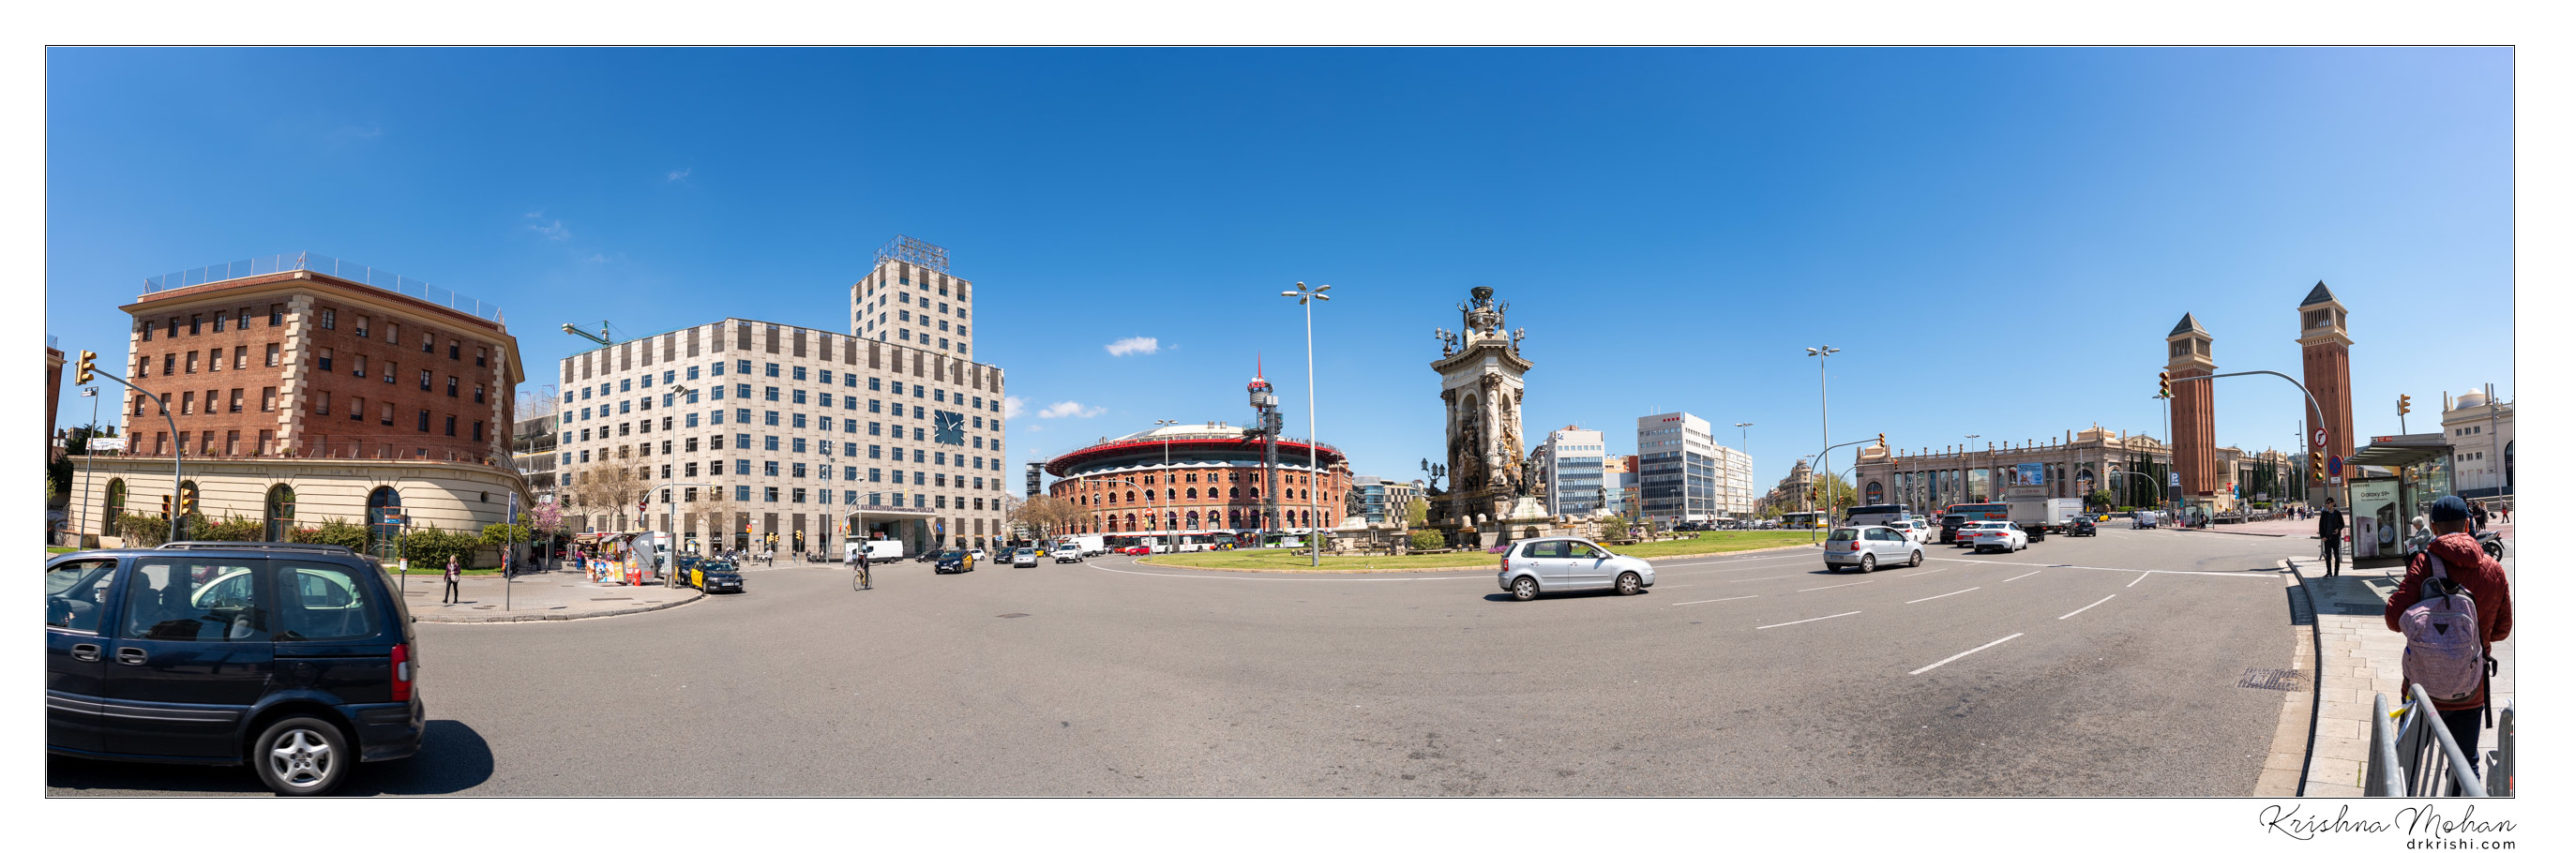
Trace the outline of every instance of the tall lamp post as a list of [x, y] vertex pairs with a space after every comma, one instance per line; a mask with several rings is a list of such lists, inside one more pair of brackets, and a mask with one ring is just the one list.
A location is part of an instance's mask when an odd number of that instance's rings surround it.
[[1971, 492], [1970, 463], [1969, 459], [1970, 447], [1970, 441], [1979, 438], [1979, 434], [1966, 434], [1966, 441], [1960, 454], [1960, 465], [1964, 466], [1964, 470], [1960, 471], [1966, 496], [1965, 501], [1969, 503], [1983, 500]]
[[[1837, 354], [1841, 350], [1828, 346], [1806, 347], [1807, 357], [1816, 357], [1820, 364], [1822, 419], [1822, 431], [1824, 443], [1828, 447], [1827, 418], [1827, 357], [1832, 354]], [[1831, 467], [1826, 456], [1823, 460], [1824, 466], [1824, 481], [1822, 485], [1826, 502], [1833, 498], [1827, 491], [1831, 476]], [[1830, 507], [1826, 505], [1823, 509], [1827, 516]]]
[[[1755, 424], [1751, 422], [1742, 422], [1734, 426], [1741, 431], [1742, 439], [1742, 451], [1745, 457], [1749, 458], [1747, 429]], [[1744, 486], [1746, 491], [1752, 488], [1752, 484], [1746, 482]], [[1727, 459], [1728, 466], [1731, 460]]]
[[[1169, 468], [1169, 450], [1170, 434], [1164, 431], [1164, 427], [1179, 424], [1177, 420], [1160, 419], [1153, 421], [1158, 427], [1159, 436], [1163, 439], [1164, 452], [1162, 464], [1160, 468], [1164, 481], [1165, 510], [1161, 519], [1168, 543], [1175, 541], [1171, 513], [1173, 479]], [[1151, 489], [1150, 500], [1151, 515], [1155, 514], [1155, 503]]]
[[[1314, 427], [1315, 419], [1315, 374], [1313, 368], [1312, 325], [1312, 307], [1315, 301], [1329, 301], [1330, 297], [1325, 293], [1332, 285], [1323, 285], [1310, 289], [1300, 281], [1293, 290], [1284, 291], [1283, 296], [1296, 299], [1305, 309], [1309, 401], [1308, 408], [1308, 427], [1311, 483], [1321, 477]], [[1308, 492], [1311, 567], [1320, 567], [1322, 541], [1317, 519], [1317, 502], [1314, 488]]]
[[[83, 494], [81, 502], [81, 520], [73, 524], [72, 532], [73, 540], [71, 544], [75, 547], [80, 547], [84, 539], [80, 531], [83, 524], [99, 521], [88, 508], [87, 502], [91, 485], [94, 481], [94, 450], [91, 446], [97, 439], [98, 388], [94, 384], [81, 387], [81, 394], [93, 400], [93, 414], [84, 443], [84, 461]], [[100, 524], [101, 534], [103, 537], [103, 524]]]

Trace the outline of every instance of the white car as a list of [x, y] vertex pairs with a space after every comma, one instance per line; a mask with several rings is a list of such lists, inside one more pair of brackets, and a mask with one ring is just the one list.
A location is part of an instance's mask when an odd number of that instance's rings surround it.
[[1011, 565], [1016, 568], [1023, 568], [1038, 567], [1038, 551], [1034, 548], [1026, 546], [1014, 550], [1011, 555]]
[[1060, 547], [1052, 552], [1051, 556], [1057, 563], [1081, 562], [1081, 553], [1075, 546], [1069, 545]]
[[1588, 540], [1570, 537], [1546, 537], [1516, 541], [1503, 555], [1497, 577], [1500, 587], [1520, 601], [1532, 601], [1544, 591], [1614, 588], [1619, 595], [1633, 595], [1654, 584], [1656, 575], [1651, 564], [1643, 559], [1617, 555]]
[[1891, 528], [1900, 533], [1908, 540], [1915, 543], [1925, 544], [1933, 530], [1925, 519], [1906, 519], [1887, 522], [1883, 525]]
[[1922, 542], [1889, 525], [1846, 526], [1833, 530], [1826, 539], [1823, 557], [1826, 568], [1835, 572], [1853, 566], [1861, 573], [1872, 571], [1879, 563], [1911, 567], [1919, 566], [1925, 557], [1925, 549]]
[[2028, 534], [2010, 521], [1987, 521], [1983, 522], [1969, 522], [1966, 527], [1970, 534], [1966, 541], [1976, 553], [1995, 546], [2004, 552], [2021, 551], [2028, 548]]
[[973, 562], [986, 562], [988, 558], [985, 550], [981, 548], [972, 548], [967, 551], [970, 558]]

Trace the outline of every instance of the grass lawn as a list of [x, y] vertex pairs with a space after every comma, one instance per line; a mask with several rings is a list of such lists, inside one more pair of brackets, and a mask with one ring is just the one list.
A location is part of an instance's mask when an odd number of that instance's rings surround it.
[[[1145, 557], [1139, 559], [1139, 564], [1175, 567], [1226, 569], [1286, 569], [1309, 570], [1309, 558], [1279, 549], [1218, 552], [1198, 552]], [[1327, 555], [1322, 559], [1322, 571], [1359, 571], [1389, 569], [1460, 568], [1492, 567], [1499, 563], [1494, 555], [1478, 552], [1456, 552], [1445, 554], [1389, 556]]]
[[79, 549], [67, 547], [53, 546], [46, 546], [46, 551], [47, 555], [52, 555], [72, 552]]
[[1694, 534], [1689, 538], [1611, 546], [1612, 551], [1629, 556], [1642, 557], [1657, 557], [1699, 555], [1785, 546], [1814, 544], [1815, 540], [1813, 531], [1710, 531]]

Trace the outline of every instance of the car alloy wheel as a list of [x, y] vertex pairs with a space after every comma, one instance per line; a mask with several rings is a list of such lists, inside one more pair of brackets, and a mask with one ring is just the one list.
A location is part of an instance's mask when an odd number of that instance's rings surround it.
[[1634, 571], [1627, 571], [1620, 574], [1617, 579], [1617, 592], [1622, 595], [1633, 595], [1642, 591], [1642, 585], [1639, 576]]
[[255, 742], [254, 754], [260, 779], [275, 793], [288, 796], [308, 796], [326, 793], [336, 787], [343, 778], [348, 765], [346, 740], [337, 728], [322, 720], [307, 716], [296, 716], [281, 720], [270, 726]]
[[1512, 591], [1515, 600], [1524, 602], [1534, 600], [1539, 593], [1539, 586], [1537, 580], [1532, 577], [1523, 576], [1514, 580]]
[[1871, 554], [1861, 558], [1859, 569], [1859, 573], [1867, 573], [1872, 571], [1875, 566], [1875, 559]]
[[1916, 567], [1922, 564], [1925, 554], [1925, 549], [1915, 547], [1912, 552], [1912, 555], [1907, 565], [1910, 567]]

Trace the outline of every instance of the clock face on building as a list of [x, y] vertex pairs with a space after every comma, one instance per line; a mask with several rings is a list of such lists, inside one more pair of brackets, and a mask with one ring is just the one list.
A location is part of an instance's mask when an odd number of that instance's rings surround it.
[[965, 443], [963, 432], [964, 418], [960, 413], [945, 411], [936, 411], [934, 419], [934, 439], [939, 443], [954, 445], [961, 445]]

